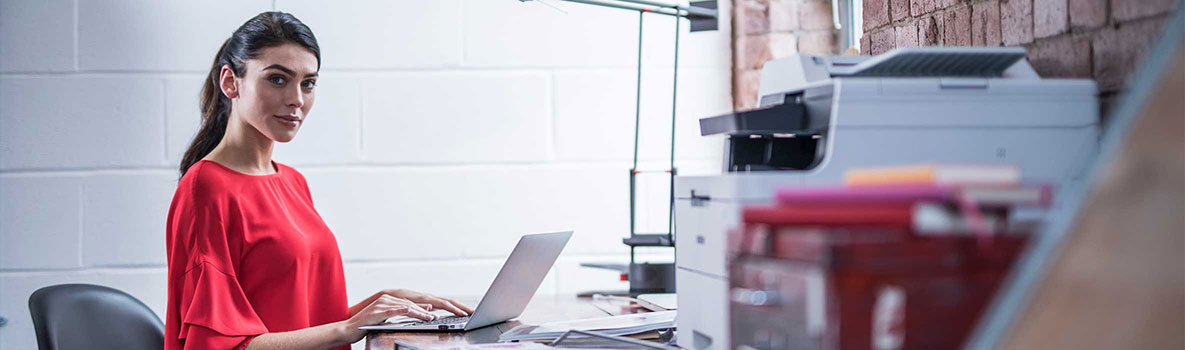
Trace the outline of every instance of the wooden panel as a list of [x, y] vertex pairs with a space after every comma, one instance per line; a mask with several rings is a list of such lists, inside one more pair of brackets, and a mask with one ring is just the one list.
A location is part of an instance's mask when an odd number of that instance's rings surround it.
[[1002, 344], [1004, 349], [1185, 349], [1185, 140], [1185, 52], [1178, 52], [1168, 75], [1160, 81], [1117, 153], [1118, 157], [1088, 199], [1078, 221], [1027, 308], [1019, 313], [1016, 325]]

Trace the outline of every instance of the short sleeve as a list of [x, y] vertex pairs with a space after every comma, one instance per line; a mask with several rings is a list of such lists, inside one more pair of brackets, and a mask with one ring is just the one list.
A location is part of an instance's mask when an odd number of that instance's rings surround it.
[[181, 327], [177, 338], [185, 339], [185, 349], [227, 349], [245, 347], [251, 337], [269, 332], [250, 304], [235, 276], [226, 273], [210, 263], [201, 263], [192, 268], [182, 279], [180, 305]]
[[180, 343], [180, 349], [236, 349], [245, 347], [253, 337], [269, 331], [252, 306], [234, 270], [239, 266], [243, 237], [229, 233], [227, 222], [233, 207], [228, 196], [183, 180], [170, 212], [167, 236], [169, 260], [169, 314], [166, 327], [169, 337], [176, 337], [167, 341]]

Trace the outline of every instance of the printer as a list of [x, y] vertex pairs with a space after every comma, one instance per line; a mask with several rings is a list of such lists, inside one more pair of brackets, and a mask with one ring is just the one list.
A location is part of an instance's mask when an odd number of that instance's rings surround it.
[[854, 56], [799, 55], [768, 61], [762, 68], [758, 109], [700, 119], [701, 135], [721, 138], [724, 143], [723, 175], [675, 177], [677, 325], [679, 346], [696, 349], [727, 349], [729, 345], [729, 284], [726, 265], [726, 232], [739, 226], [742, 206], [770, 203], [777, 188], [841, 184], [844, 171], [857, 167], [940, 163], [955, 164], [1011, 164], [1021, 167], [1025, 181], [1042, 181], [1057, 187], [1082, 178], [1089, 159], [1097, 152], [1099, 133], [1097, 86], [1088, 79], [1041, 79], [1025, 59], [1024, 48], [931, 47], [899, 49], [876, 57]]

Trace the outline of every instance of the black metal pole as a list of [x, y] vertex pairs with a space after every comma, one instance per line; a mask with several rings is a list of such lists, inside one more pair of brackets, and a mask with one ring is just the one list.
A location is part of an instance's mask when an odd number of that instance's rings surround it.
[[674, 179], [677, 171], [675, 167], [675, 144], [677, 112], [677, 100], [678, 66], [679, 51], [680, 25], [681, 20], [678, 16], [674, 18], [676, 23], [675, 30], [674, 60], [673, 73], [672, 100], [671, 146], [670, 163], [669, 213], [668, 228], [668, 239], [674, 243], [674, 208], [675, 204]]
[[[633, 164], [629, 174], [630, 184], [630, 237], [632, 238], [636, 232], [636, 217], [636, 203], [635, 199], [636, 193], [636, 179], [638, 159], [639, 138], [640, 128], [640, 106], [641, 102], [640, 97], [641, 91], [642, 69], [643, 18], [645, 11], [639, 11], [638, 50], [636, 92], [635, 115], [635, 131], [633, 159]], [[633, 256], [631, 248], [631, 264]]]

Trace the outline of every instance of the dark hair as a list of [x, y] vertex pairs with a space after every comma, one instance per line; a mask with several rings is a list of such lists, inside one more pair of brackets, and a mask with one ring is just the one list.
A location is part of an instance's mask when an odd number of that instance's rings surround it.
[[264, 12], [250, 19], [241, 26], [223, 43], [214, 59], [211, 69], [202, 89], [200, 106], [202, 122], [199, 130], [184, 155], [179, 168], [182, 177], [192, 165], [207, 155], [221, 142], [227, 127], [231, 105], [231, 100], [222, 93], [220, 86], [220, 73], [223, 66], [229, 66], [236, 76], [245, 76], [245, 60], [255, 58], [262, 49], [273, 47], [288, 43], [294, 43], [302, 46], [310, 51], [316, 56], [319, 70], [321, 59], [319, 46], [311, 29], [291, 14], [282, 12]]

